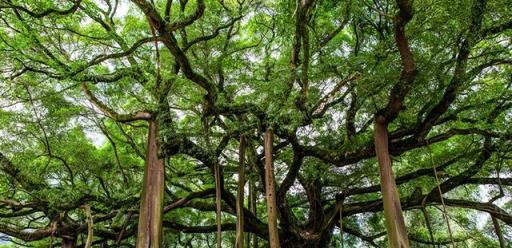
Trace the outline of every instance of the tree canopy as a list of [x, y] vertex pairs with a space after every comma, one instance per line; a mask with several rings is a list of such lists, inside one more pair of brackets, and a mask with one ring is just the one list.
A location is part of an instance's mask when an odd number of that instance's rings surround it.
[[0, 0], [0, 240], [0, 246], [58, 247], [247, 247], [505, 247], [512, 238], [512, 130], [512, 6], [508, 0], [398, 0], [394, 1], [374, 0], [37, 0]]

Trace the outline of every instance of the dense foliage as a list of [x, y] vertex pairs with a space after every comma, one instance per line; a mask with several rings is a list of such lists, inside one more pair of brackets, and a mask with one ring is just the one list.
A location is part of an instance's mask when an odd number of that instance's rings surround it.
[[[512, 202], [509, 196], [512, 183], [512, 20], [512, 6], [508, 0], [424, 0], [420, 1], [350, 0], [345, 1], [309, 0], [0, 0], [0, 231], [0, 246], [68, 247], [135, 247], [140, 230], [141, 198], [158, 202], [158, 187], [152, 189], [151, 158], [164, 164], [163, 183], [163, 231], [163, 247], [213, 247], [218, 240], [216, 223], [222, 228], [221, 247], [232, 247], [235, 242], [239, 164], [245, 171], [244, 247], [268, 247], [269, 236], [267, 209], [265, 164], [264, 131], [273, 132], [273, 160], [279, 239], [282, 247], [386, 247], [388, 240], [381, 187], [383, 159], [391, 157], [396, 184], [411, 247], [497, 247], [512, 239]], [[380, 136], [373, 131], [382, 126], [390, 152], [375, 152]], [[240, 140], [247, 140], [245, 155], [240, 161]], [[152, 155], [151, 143], [158, 149], [158, 158]], [[221, 219], [215, 218], [218, 205], [222, 211]], [[158, 141], [150, 139], [152, 131]]]

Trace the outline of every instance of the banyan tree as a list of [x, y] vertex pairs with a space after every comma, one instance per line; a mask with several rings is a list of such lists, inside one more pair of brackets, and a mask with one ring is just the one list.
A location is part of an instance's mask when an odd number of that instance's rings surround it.
[[145, 248], [176, 247], [294, 247], [508, 247], [512, 236], [512, 32], [512, 4], [507, 0], [389, 0], [11, 0], [0, 0], [0, 247], [128, 247]]

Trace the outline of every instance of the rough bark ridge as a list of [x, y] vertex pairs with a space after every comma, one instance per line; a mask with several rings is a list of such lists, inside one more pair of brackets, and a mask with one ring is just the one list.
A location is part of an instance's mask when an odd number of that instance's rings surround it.
[[272, 155], [273, 141], [273, 131], [270, 129], [265, 132], [264, 137], [265, 161], [265, 173], [266, 193], [268, 216], [269, 238], [269, 244], [271, 248], [279, 248], [280, 246], [278, 231], [277, 218], [277, 206], [276, 201], [274, 180], [273, 167]]
[[141, 195], [141, 203], [139, 217], [137, 239], [137, 248], [157, 248], [162, 247], [162, 224], [164, 189], [164, 164], [162, 159], [158, 158], [159, 145], [157, 139], [158, 131], [158, 127], [155, 121], [150, 120], [149, 123], [148, 137], [143, 184], [143, 189]]

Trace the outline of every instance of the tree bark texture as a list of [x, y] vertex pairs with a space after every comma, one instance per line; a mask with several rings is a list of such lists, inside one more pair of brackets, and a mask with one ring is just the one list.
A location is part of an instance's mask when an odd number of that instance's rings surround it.
[[276, 202], [274, 177], [273, 168], [272, 154], [273, 142], [273, 131], [270, 129], [265, 132], [264, 137], [265, 167], [266, 195], [268, 216], [269, 238], [269, 246], [272, 248], [278, 248], [280, 247], [278, 231], [277, 220], [277, 206]]
[[238, 172], [239, 176], [238, 180], [237, 203], [236, 207], [237, 215], [236, 238], [236, 248], [244, 248], [244, 216], [243, 212], [244, 206], [244, 197], [245, 175], [245, 158], [246, 140], [242, 135], [240, 138], [239, 151], [239, 167]]
[[383, 199], [384, 213], [387, 232], [388, 237], [389, 247], [394, 248], [409, 248], [409, 242], [401, 207], [400, 200], [392, 169], [388, 146], [388, 133], [386, 121], [381, 121], [377, 118], [374, 124], [374, 139], [377, 158], [378, 160], [381, 185], [381, 191]]
[[145, 162], [145, 166], [143, 182], [143, 187], [141, 197], [141, 203], [139, 215], [137, 238], [137, 248], [158, 248], [162, 247], [162, 225], [164, 190], [164, 163], [162, 159], [158, 158], [159, 145], [157, 139], [158, 131], [158, 127], [155, 121], [151, 120], [149, 122], [148, 138]]

